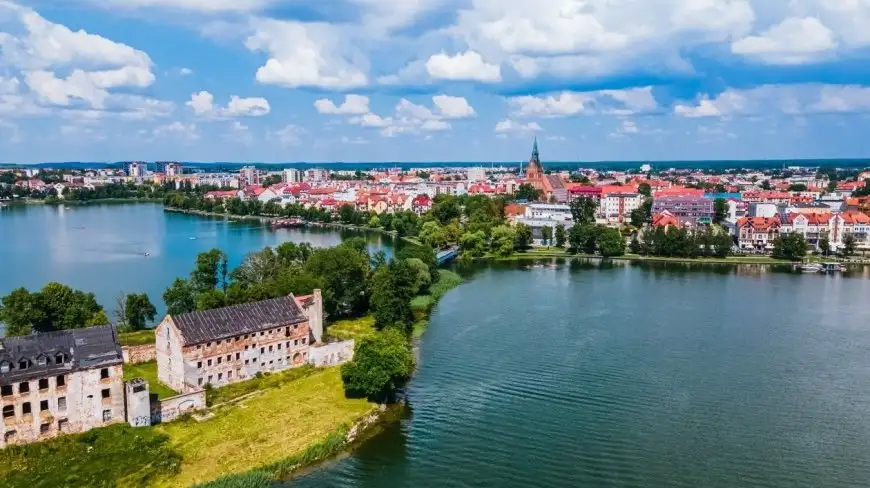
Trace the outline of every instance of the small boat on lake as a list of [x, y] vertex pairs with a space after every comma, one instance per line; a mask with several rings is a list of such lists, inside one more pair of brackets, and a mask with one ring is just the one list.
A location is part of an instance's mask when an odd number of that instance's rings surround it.
[[305, 221], [297, 218], [290, 218], [288, 219], [279, 219], [271, 222], [271, 228], [273, 229], [302, 227], [306, 225]]
[[826, 262], [821, 264], [822, 272], [838, 272], [842, 271], [842, 267], [840, 263], [836, 262]]
[[819, 273], [824, 271], [823, 266], [817, 263], [806, 263], [800, 267], [801, 272], [806, 273]]

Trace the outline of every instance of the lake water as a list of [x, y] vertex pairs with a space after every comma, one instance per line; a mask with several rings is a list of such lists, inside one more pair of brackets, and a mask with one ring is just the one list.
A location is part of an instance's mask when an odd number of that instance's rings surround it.
[[393, 239], [377, 233], [361, 233], [331, 229], [282, 229], [274, 232], [256, 222], [234, 222], [166, 212], [157, 204], [118, 204], [63, 207], [44, 205], [13, 206], [0, 209], [0, 296], [7, 294], [13, 289], [22, 286], [35, 290], [52, 280], [96, 294], [98, 301], [111, 313], [118, 293], [147, 293], [161, 314], [166, 310], [160, 295], [174, 278], [185, 276], [192, 270], [198, 253], [214, 248], [227, 252], [231, 268], [236, 266], [246, 254], [287, 241], [308, 242], [317, 247], [334, 246], [349, 236], [362, 236], [368, 239], [371, 248], [389, 250]]
[[578, 264], [526, 269], [524, 264], [486, 267], [439, 302], [420, 347], [419, 371], [407, 390], [411, 415], [361, 446], [352, 455], [285, 484], [294, 488], [355, 487], [682, 487], [729, 488], [738, 487], [870, 487], [870, 281], [860, 273], [844, 276], [768, 273], [758, 266], [709, 268], [696, 272], [685, 266], [619, 264], [601, 267]]

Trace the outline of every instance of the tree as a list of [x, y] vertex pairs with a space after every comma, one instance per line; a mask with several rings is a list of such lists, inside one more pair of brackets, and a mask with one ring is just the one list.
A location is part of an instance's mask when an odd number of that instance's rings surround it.
[[391, 398], [399, 387], [404, 385], [413, 372], [414, 366], [412, 351], [404, 333], [393, 328], [360, 340], [355, 347], [353, 360], [342, 366], [341, 374], [346, 394], [352, 397], [363, 397], [380, 402]]
[[553, 240], [553, 228], [545, 225], [541, 228], [542, 238], [543, 243], [548, 246], [552, 244]]
[[303, 269], [311, 275], [319, 277], [323, 283], [324, 310], [328, 315], [337, 316], [350, 316], [359, 314], [366, 310], [368, 302], [369, 255], [364, 249], [360, 250], [348, 244], [349, 240], [335, 248], [319, 249], [314, 252], [305, 264]]
[[413, 295], [417, 295], [425, 293], [428, 289], [431, 283], [431, 278], [428, 266], [420, 258], [411, 258], [404, 261], [416, 271], [416, 280]]
[[560, 248], [564, 248], [567, 240], [567, 235], [565, 227], [563, 224], [557, 224], [554, 234], [555, 243], [556, 247]]
[[234, 281], [247, 285], [262, 283], [276, 276], [279, 269], [279, 262], [278, 257], [270, 247], [267, 247], [261, 251], [249, 253], [242, 261], [240, 265], [231, 272], [231, 276]]
[[643, 182], [638, 185], [638, 193], [646, 197], [651, 197], [652, 195], [652, 191], [651, 187], [649, 183]]
[[653, 201], [651, 198], [647, 198], [639, 207], [630, 212], [630, 222], [633, 227], [640, 228], [651, 222], [652, 207]]
[[261, 186], [265, 188], [282, 182], [282, 176], [278, 174], [272, 174], [274, 175], [269, 175], [264, 178], [261, 182]]
[[731, 253], [734, 243], [733, 238], [724, 230], [721, 229], [715, 236], [713, 242], [713, 254], [719, 258], [725, 258]]
[[727, 200], [723, 199], [716, 199], [714, 202], [714, 210], [713, 223], [718, 224], [722, 222], [726, 219], [728, 212], [728, 205]]
[[807, 191], [807, 185], [802, 183], [793, 183], [788, 187], [788, 191], [791, 192], [803, 192]]
[[771, 188], [772, 188], [769, 180], [763, 180], [760, 186], [763, 190], [771, 190]]
[[806, 254], [808, 249], [808, 245], [803, 235], [799, 233], [788, 233], [786, 234], [780, 234], [774, 241], [774, 247], [772, 255], [774, 258], [795, 261], [802, 259]]
[[515, 227], [515, 245], [516, 249], [522, 251], [528, 249], [531, 245], [533, 237], [531, 228], [527, 225], [523, 224], [517, 224]]
[[624, 256], [626, 247], [625, 239], [619, 230], [612, 228], [603, 228], [598, 235], [598, 245], [600, 254], [604, 257]]
[[575, 225], [570, 229], [568, 239], [570, 252], [575, 253], [583, 252], [587, 254], [594, 254], [597, 242], [597, 231], [596, 226], [590, 224], [584, 225]]
[[590, 198], [585, 198], [581, 197], [573, 200], [570, 204], [570, 208], [575, 226], [578, 225], [593, 224], [595, 221], [595, 215], [598, 205], [596, 201]]
[[461, 210], [456, 197], [444, 194], [440, 194], [435, 197], [431, 211], [433, 216], [443, 225], [446, 225], [455, 219], [458, 219], [461, 215]]
[[515, 245], [516, 237], [514, 230], [512, 228], [505, 225], [495, 227], [492, 231], [491, 242], [491, 249], [494, 254], [499, 257], [505, 257], [509, 256], [513, 253]]
[[537, 201], [541, 196], [542, 191], [527, 183], [522, 183], [524, 184], [519, 185], [515, 194], [515, 198], [519, 200], [533, 201]]
[[475, 232], [466, 232], [460, 239], [460, 247], [463, 253], [467, 253], [468, 257], [479, 257], [484, 255], [486, 251], [486, 236], [483, 231], [479, 231]]
[[378, 268], [372, 277], [371, 284], [371, 306], [376, 326], [381, 329], [394, 326], [400, 326], [404, 332], [409, 333], [413, 318], [410, 302], [415, 295], [418, 282], [418, 271], [405, 260], [394, 260], [389, 265]]
[[188, 280], [176, 278], [168, 288], [163, 293], [162, 298], [167, 307], [167, 313], [171, 315], [177, 315], [194, 311], [197, 304], [196, 291], [192, 283]]
[[381, 225], [379, 217], [376, 215], [372, 215], [367, 224], [367, 226], [373, 228], [377, 228]]
[[345, 204], [340, 207], [338, 212], [339, 216], [339, 220], [342, 224], [349, 225], [355, 222], [357, 212], [353, 205]]
[[225, 292], [227, 284], [227, 255], [219, 249], [212, 249], [212, 250], [198, 254], [194, 271], [191, 274], [191, 282], [197, 292], [201, 293], [214, 290], [219, 288]]
[[46, 316], [41, 303], [41, 298], [39, 293], [31, 293], [25, 288], [21, 287], [14, 290], [8, 295], [2, 298], [2, 302], [0, 302], [0, 322], [5, 323], [5, 334], [8, 336], [18, 336], [30, 334], [33, 330], [34, 324], [44, 323]]
[[6, 335], [11, 336], [24, 335], [34, 332], [46, 332], [58, 330], [67, 330], [111, 323], [104, 310], [97, 302], [93, 293], [86, 293], [52, 281], [46, 285], [38, 292], [30, 292], [24, 288], [18, 288], [0, 300], [0, 320], [6, 324]]
[[857, 245], [857, 241], [854, 235], [850, 233], [848, 233], [843, 236], [842, 240], [843, 246], [842, 252], [843, 256], [847, 258], [855, 253]]
[[438, 269], [438, 264], [435, 252], [432, 248], [425, 246], [408, 245], [400, 248], [396, 254], [396, 259], [418, 259], [425, 263], [429, 269], [431, 283], [435, 283], [439, 281], [440, 275]]
[[224, 307], [226, 304], [226, 295], [220, 290], [209, 290], [199, 294], [196, 299], [196, 310], [198, 311], [209, 310]]
[[132, 330], [136, 331], [144, 329], [149, 321], [154, 321], [156, 316], [156, 309], [150, 300], [147, 294], [130, 294], [126, 296], [124, 311], [126, 325]]
[[419, 240], [426, 245], [438, 250], [448, 244], [448, 235], [444, 227], [437, 221], [430, 221], [423, 224], [418, 235]]
[[822, 252], [823, 256], [828, 256], [831, 250], [830, 240], [826, 237], [819, 239], [819, 244], [818, 244], [820, 252]]

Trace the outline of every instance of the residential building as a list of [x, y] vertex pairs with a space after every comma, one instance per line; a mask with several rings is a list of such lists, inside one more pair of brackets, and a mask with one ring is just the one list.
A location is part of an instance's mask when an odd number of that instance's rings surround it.
[[482, 167], [475, 167], [467, 169], [467, 178], [469, 183], [481, 181], [486, 181], [487, 179], [486, 170]]
[[678, 218], [681, 224], [690, 226], [707, 225], [711, 223], [714, 215], [714, 201], [705, 197], [689, 196], [667, 196], [663, 197], [655, 197], [651, 212], [656, 213], [667, 212]]
[[206, 385], [220, 386], [250, 378], [262, 372], [277, 371], [304, 365], [308, 362], [311, 343], [322, 341], [323, 323], [322, 300], [320, 290], [315, 290], [313, 295], [305, 297], [287, 296], [263, 301], [177, 315], [167, 315], [156, 328], [156, 345], [159, 380], [178, 391], [187, 392], [201, 389]]
[[781, 233], [785, 234], [790, 233], [798, 233], [802, 235], [810, 246], [815, 249], [819, 249], [819, 243], [824, 239], [828, 239], [830, 244], [832, 216], [831, 214], [817, 214], [789, 213], [786, 217], [786, 224], [782, 226]]
[[141, 162], [130, 162], [125, 165], [126, 172], [129, 177], [134, 178], [143, 178], [147, 171], [147, 167], [145, 163]]
[[252, 166], [247, 166], [242, 168], [241, 169], [239, 175], [239, 182], [242, 187], [260, 185], [260, 172], [256, 167]]
[[324, 182], [329, 181], [329, 172], [327, 169], [317, 168], [313, 168], [305, 170], [304, 175], [304, 181], [309, 182]]
[[288, 168], [283, 170], [282, 175], [282, 182], [289, 184], [301, 183], [303, 180], [303, 173], [301, 170], [294, 168]]
[[0, 447], [45, 439], [63, 433], [83, 432], [97, 427], [125, 421], [125, 407], [121, 349], [115, 329], [111, 326], [101, 326], [0, 339], [0, 404], [2, 408], [2, 435]]
[[[223, 188], [240, 188], [239, 182], [239, 178], [229, 173], [203, 173], [194, 175], [190, 180], [193, 187], [201, 185]], [[181, 182], [179, 179], [176, 183], [177, 187], [181, 185]]]
[[614, 192], [602, 197], [600, 212], [609, 224], [620, 224], [629, 221], [631, 212], [640, 207], [643, 202], [643, 195], [636, 193], [628, 193]]
[[162, 162], [157, 164], [166, 177], [177, 177], [183, 175], [183, 164], [176, 162]]
[[745, 217], [738, 220], [737, 225], [738, 244], [741, 249], [745, 250], [768, 251], [773, 249], [773, 242], [779, 235], [782, 222], [778, 216], [771, 217]]

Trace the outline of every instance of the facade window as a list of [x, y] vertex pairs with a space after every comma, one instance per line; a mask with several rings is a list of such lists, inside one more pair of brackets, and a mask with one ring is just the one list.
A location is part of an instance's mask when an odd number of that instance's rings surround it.
[[209, 375], [207, 380], [209, 384], [212, 383], [213, 379], [213, 375]]
[[13, 386], [11, 385], [2, 385], [2, 387], [0, 387], [0, 394], [2, 394], [2, 396], [9, 396], [13, 394]]
[[212, 361], [213, 360], [209, 359], [207, 361], [207, 366], [210, 366], [208, 367], [212, 366]]
[[61, 387], [65, 386], [65, 376], [63, 375], [58, 375], [56, 378], [56, 387]]
[[102, 368], [100, 372], [100, 376], [102, 380], [103, 379], [109, 378], [109, 369], [107, 368]]
[[202, 361], [198, 361], [197, 366], [198, 369], [201, 369], [202, 367]]
[[223, 378], [223, 373], [218, 373], [218, 381], [221, 381]]
[[102, 389], [101, 391], [101, 395], [102, 399], [107, 399], [111, 398], [111, 394], [110, 389]]
[[24, 370], [28, 369], [30, 361], [26, 359], [21, 359], [19, 362], [18, 366], [19, 370]]
[[269, 352], [272, 352], [273, 351], [273, 347], [271, 344], [268, 349], [269, 349]]
[[45, 356], [41, 356], [37, 358], [37, 364], [41, 366], [43, 366], [47, 364], [47, 360]]
[[249, 361], [247, 358], [244, 363], [246, 365], [250, 364], [249, 363]]
[[240, 360], [240, 353], [237, 352], [236, 355], [236, 360]]
[[55, 358], [56, 365], [57, 364], [63, 364], [67, 362], [68, 358], [64, 353], [58, 353]]
[[198, 379], [198, 385], [200, 385], [200, 387], [203, 383], [203, 378], [201, 377], [199, 378]]
[[228, 380], [232, 379], [232, 371], [228, 371], [227, 374], [227, 378]]
[[247, 335], [246, 333], [244, 336], [244, 339], [248, 339], [249, 337], [248, 333]]
[[66, 402], [66, 398], [64, 397], [59, 397], [57, 401], [58, 407], [58, 412], [62, 412], [66, 411], [66, 406], [67, 408]]
[[11, 370], [10, 363], [9, 363], [5, 361], [1, 362], [0, 363], [0, 373], [7, 373]]
[[280, 350], [281, 350], [282, 346], [279, 342], [277, 345], [277, 349]]
[[306, 338], [302, 338], [301, 341], [301, 342], [304, 346], [306, 343], [307, 338], [306, 340]]
[[249, 346], [247, 345], [246, 344], [244, 349], [247, 350], [249, 349]]
[[199, 350], [203, 347], [201, 346], [203, 345], [199, 344], [195, 347]]
[[21, 382], [19, 386], [19, 393], [26, 393], [30, 391], [29, 386], [29, 382]]
[[68, 423], [69, 425], [68, 419], [60, 419], [58, 422], [58, 430], [61, 432], [67, 432], [68, 430]]
[[43, 378], [38, 380], [38, 384], [39, 390], [45, 390], [49, 388], [49, 382], [47, 378]]
[[103, 421], [106, 422], [110, 421], [112, 418], [112, 411], [109, 409], [105, 409], [107, 410], [103, 410]]
[[294, 346], [298, 346], [299, 340], [297, 339], [295, 340], [294, 341]]
[[11, 443], [15, 441], [17, 432], [14, 430], [9, 430], [4, 433], [4, 440], [6, 444], [7, 444]]
[[221, 364], [222, 360], [222, 357], [218, 357], [217, 360], [217, 364]]
[[207, 342], [206, 347], [210, 347], [211, 346], [211, 342]]
[[41, 435], [45, 435], [49, 433], [50, 431], [50, 424], [48, 423], [42, 423], [40, 426], [40, 433]]
[[226, 361], [231, 361], [232, 357], [231, 353], [230, 355], [229, 353], [226, 357]]
[[217, 340], [216, 343], [216, 345], [220, 345], [222, 341], [221, 340]]
[[240, 339], [240, 337], [236, 337], [235, 340], [237, 343]]
[[22, 404], [22, 414], [24, 415], [31, 414], [31, 404], [28, 402], [26, 402]]
[[3, 418], [7, 418], [12, 417], [15, 415], [14, 406], [12, 405], [7, 405], [3, 407], [2, 414]]
[[45, 411], [49, 410], [49, 401], [47, 400], [43, 400], [41, 401], [40, 402], [40, 411]]
[[300, 324], [294, 324], [294, 330], [298, 329], [298, 325]]
[[265, 353], [265, 347], [261, 347], [260, 350], [262, 355], [263, 354]]
[[286, 343], [286, 348], [290, 349], [288, 348], [290, 348], [290, 343], [288, 340]]

